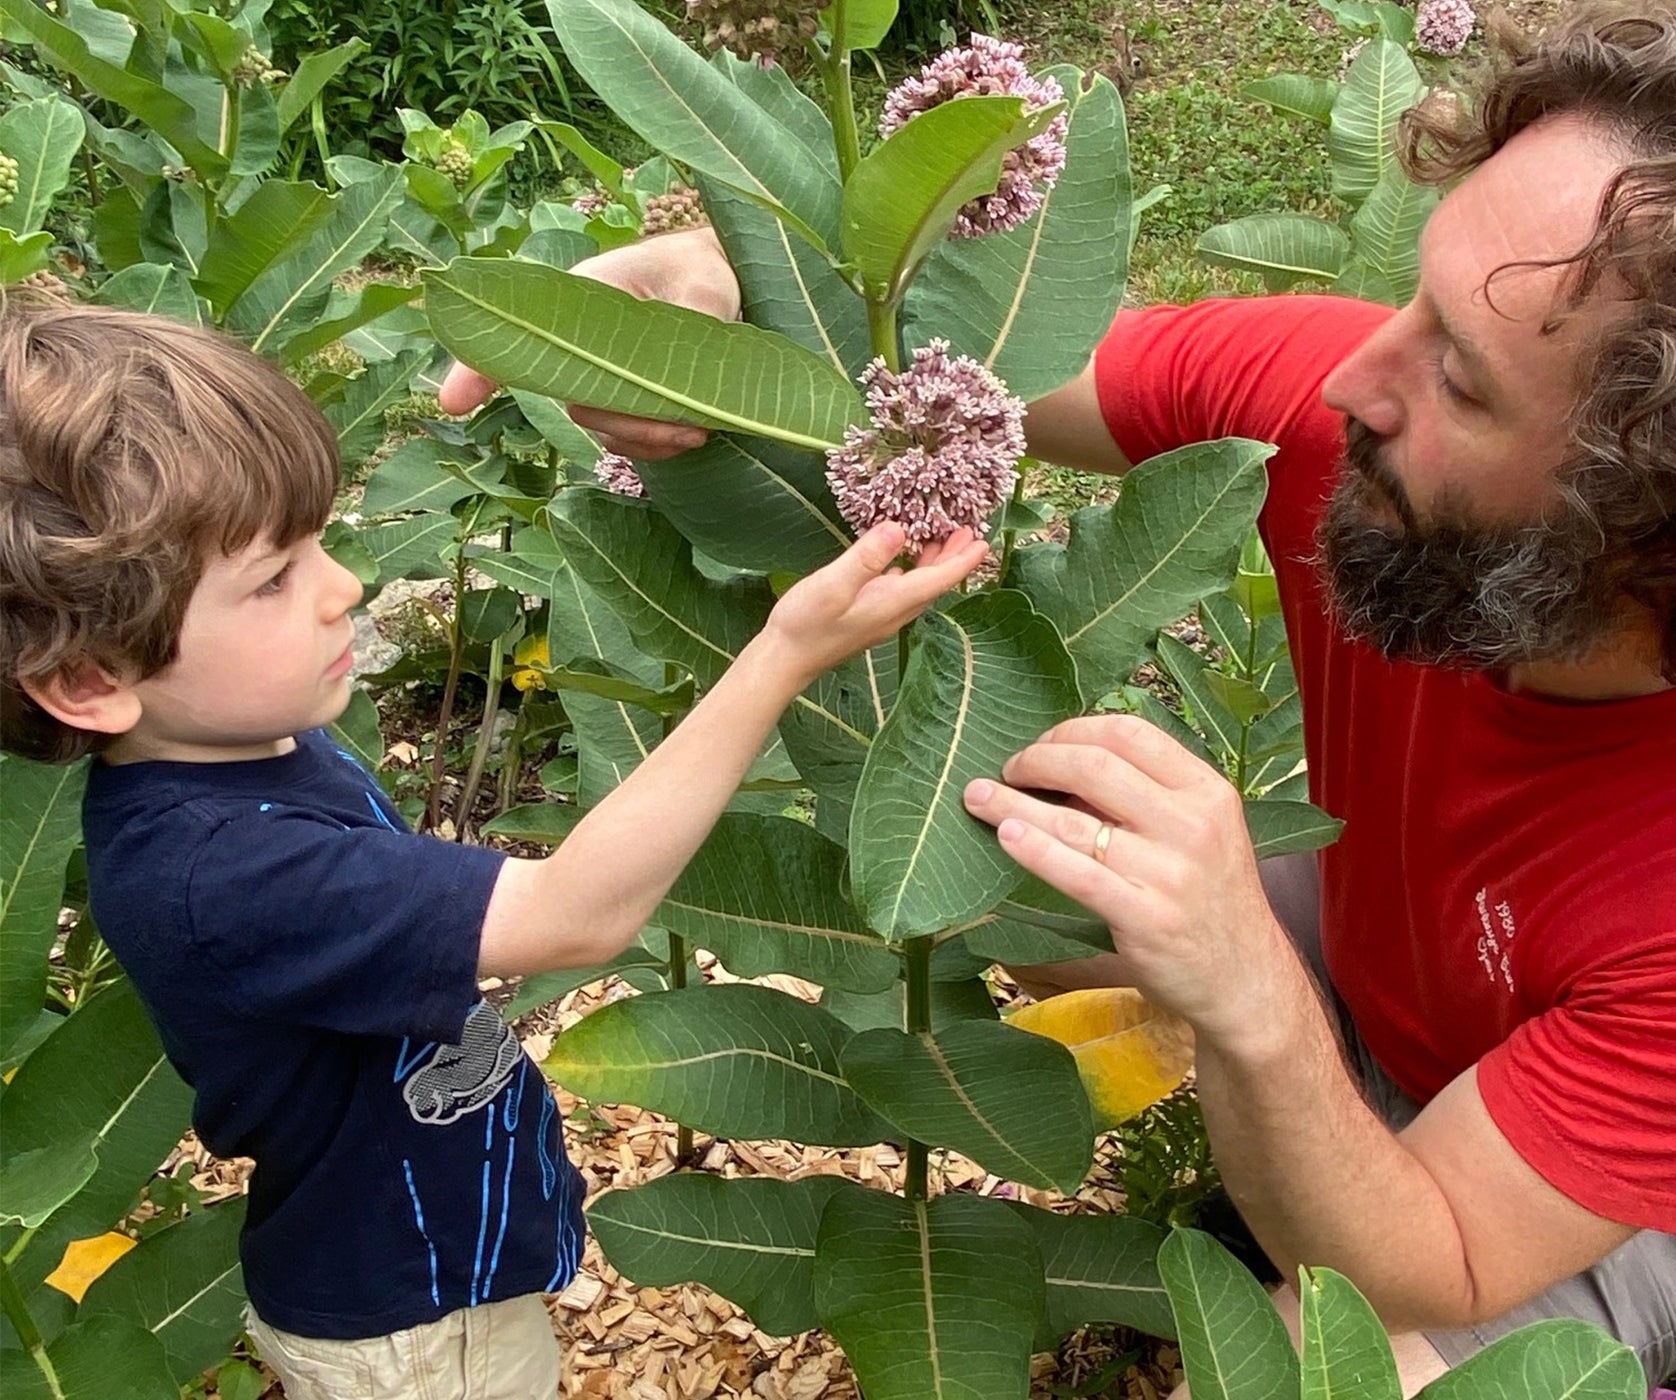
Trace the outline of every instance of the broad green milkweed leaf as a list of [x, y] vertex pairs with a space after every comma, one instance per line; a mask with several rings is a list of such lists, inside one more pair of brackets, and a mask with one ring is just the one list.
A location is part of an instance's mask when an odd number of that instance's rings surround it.
[[888, 1134], [889, 1126], [865, 1105], [840, 1075], [839, 1054], [849, 1031], [832, 1016], [801, 1000], [764, 987], [738, 984], [698, 987], [631, 998], [604, 1006], [558, 1037], [543, 1069], [567, 1089], [591, 1100], [634, 1103], [699, 1130], [726, 1137], [783, 1139], [836, 1146], [872, 1144]]
[[313, 184], [266, 180], [233, 213], [218, 221], [194, 281], [195, 289], [207, 298], [218, 313], [224, 313], [261, 273], [300, 246], [332, 214], [332, 202], [326, 191]]
[[1260, 798], [1248, 800], [1245, 805], [1245, 816], [1257, 858], [1262, 859], [1293, 852], [1317, 850], [1336, 841], [1342, 832], [1344, 823], [1307, 802]]
[[1097, 74], [1088, 79], [1074, 67], [1049, 69], [1065, 91], [1070, 112], [1066, 165], [1038, 215], [1016, 230], [971, 239], [951, 238], [938, 243], [907, 293], [902, 314], [907, 344], [922, 345], [934, 335], [949, 339], [952, 352], [978, 359], [1005, 381], [1010, 391], [1030, 403], [1079, 374], [1110, 325], [1121, 299], [1128, 266], [1131, 194], [1127, 136], [1121, 99], [1111, 81]]
[[818, 246], [836, 242], [839, 193], [837, 183], [818, 158], [715, 69], [632, 0], [549, 0], [548, 12], [562, 48], [583, 78], [629, 127], [668, 158], [714, 178], [785, 217], [800, 234]]
[[0, 210], [0, 226], [21, 234], [36, 231], [43, 224], [52, 201], [68, 182], [71, 165], [82, 144], [85, 128], [81, 110], [68, 100], [54, 96], [16, 103], [0, 116], [0, 152], [9, 156], [17, 163], [16, 190], [11, 200]]
[[1345, 1277], [1327, 1268], [1300, 1269], [1301, 1344], [1301, 1400], [1402, 1400], [1403, 1394], [1389, 1336], [1374, 1310]]
[[895, 304], [925, 258], [953, 226], [961, 206], [993, 191], [999, 186], [1003, 159], [1009, 151], [1044, 131], [1064, 109], [1060, 104], [1027, 113], [1023, 98], [978, 96], [949, 102], [919, 114], [875, 148], [858, 165], [843, 189], [843, 248], [869, 298]]
[[852, 542], [831, 495], [821, 454], [760, 439], [717, 435], [702, 446], [664, 462], [640, 462], [636, 467], [652, 502], [696, 548], [722, 564], [759, 572], [808, 573], [837, 557]]
[[1301, 1368], [1280, 1315], [1259, 1282], [1214, 1238], [1199, 1231], [1174, 1230], [1161, 1245], [1156, 1262], [1169, 1297], [1189, 1386], [1197, 1400], [1290, 1400], [1299, 1394]]
[[277, 122], [281, 136], [308, 109], [314, 100], [345, 66], [365, 52], [369, 45], [361, 38], [355, 37], [328, 50], [310, 54], [299, 61], [277, 99]]
[[1270, 291], [1284, 291], [1304, 280], [1331, 280], [1338, 275], [1350, 256], [1350, 239], [1343, 231], [1322, 219], [1300, 214], [1256, 214], [1222, 224], [1205, 231], [1197, 245], [1197, 253], [1211, 264], [1259, 274]]
[[945, 1194], [927, 1204], [876, 1191], [834, 1192], [823, 1212], [816, 1251], [815, 1296], [818, 1318], [842, 1345], [869, 1400], [967, 1400], [987, 1396], [1022, 1396], [1028, 1391], [1031, 1345], [1044, 1298], [1040, 1256], [1032, 1232], [1003, 1203], [967, 1195]]
[[913, 648], [894, 708], [872, 744], [857, 792], [849, 839], [855, 896], [873, 928], [891, 940], [944, 930], [988, 912], [1022, 878], [1018, 865], [1002, 853], [991, 829], [966, 814], [963, 787], [974, 778], [995, 776], [1014, 753], [1081, 708], [1075, 666], [1050, 622], [1018, 591], [996, 590], [965, 597], [943, 613], [929, 612], [913, 627]]
[[1355, 259], [1383, 281], [1391, 304], [1404, 305], [1411, 299], [1419, 283], [1419, 239], [1426, 223], [1440, 201], [1440, 194], [1436, 187], [1417, 185], [1395, 166], [1386, 172], [1351, 220]]
[[877, 48], [887, 35], [898, 14], [898, 0], [839, 0], [822, 12], [822, 25], [831, 36], [834, 53]]
[[1103, 1132], [1136, 1115], [1176, 1090], [1194, 1064], [1194, 1038], [1190, 1025], [1152, 1005], [1132, 987], [1098, 987], [1071, 991], [1022, 1007], [1007, 1018], [1007, 1025], [1058, 1041], [1071, 1051], [1093, 1112], [1094, 1132]]
[[[178, 1400], [181, 1384], [172, 1377], [162, 1344], [142, 1327], [126, 1318], [105, 1315], [74, 1323], [50, 1342], [45, 1353], [56, 1374], [57, 1396], [71, 1400]], [[31, 1358], [20, 1349], [9, 1348], [0, 1353], [0, 1391], [10, 1400], [53, 1400], [55, 1393]]]
[[197, 171], [213, 178], [227, 171], [227, 160], [198, 136], [198, 115], [193, 105], [162, 85], [127, 70], [122, 64], [127, 58], [102, 57], [81, 34], [29, 0], [0, 0], [0, 13], [12, 37], [21, 34], [54, 65], [70, 73], [96, 95], [127, 110], [168, 141]]
[[224, 320], [226, 328], [244, 337], [256, 353], [275, 353], [297, 327], [312, 319], [328, 302], [334, 277], [358, 264], [382, 242], [390, 214], [402, 197], [402, 169], [393, 165], [374, 178], [347, 187], [333, 196], [332, 213], [298, 250], [264, 270], [230, 308]]
[[246, 1211], [242, 1198], [195, 1211], [183, 1221], [141, 1241], [94, 1281], [84, 1298], [79, 1315], [84, 1317], [110, 1313], [138, 1322], [161, 1342], [177, 1384], [187, 1385], [226, 1355], [242, 1329], [245, 1298], [240, 1269], [239, 1238]]
[[1081, 1183], [1092, 1160], [1093, 1129], [1073, 1058], [1062, 1046], [996, 1021], [974, 1020], [948, 1024], [931, 1033], [879, 1028], [856, 1036], [843, 1048], [843, 1075], [868, 1104], [911, 1138], [953, 1148], [1004, 1179], [1072, 1194]]
[[1160, 627], [1185, 615], [1204, 594], [1233, 580], [1241, 546], [1256, 517], [1267, 486], [1262, 465], [1276, 449], [1246, 439], [1225, 439], [1164, 453], [1131, 470], [1116, 504], [1086, 508], [1073, 515], [1069, 545], [1032, 545], [1017, 552], [1013, 578], [1040, 611], [1053, 620], [1076, 663], [1085, 698], [1092, 702], [1126, 680], [1143, 659], [1150, 636]]
[[1387, 172], [1397, 167], [1395, 132], [1401, 114], [1421, 100], [1426, 88], [1413, 62], [1401, 44], [1385, 38], [1373, 38], [1352, 63], [1332, 107], [1328, 137], [1333, 176], [1333, 195], [1353, 207], [1369, 196]]
[[1553, 1396], [1571, 1400], [1640, 1400], [1647, 1388], [1647, 1377], [1634, 1352], [1596, 1325], [1577, 1320], [1557, 1319], [1530, 1324], [1500, 1338], [1424, 1388], [1416, 1400], [1523, 1400], [1529, 1396]]
[[17, 1224], [33, 1230], [83, 1187], [98, 1168], [93, 1134], [70, 1141], [13, 1153], [0, 1160], [0, 1224]]
[[1157, 1225], [1129, 1216], [1076, 1214], [1064, 1215], [1014, 1202], [1014, 1213], [1033, 1231], [1041, 1254], [1046, 1286], [1046, 1311], [1034, 1349], [1049, 1350], [1076, 1327], [1099, 1323], [1126, 1325], [1156, 1336], [1174, 1338], [1175, 1332], [1167, 1295], [1157, 1269], [1156, 1254], [1167, 1233]]
[[[125, 981], [97, 993], [68, 1018], [23, 1063], [0, 1099], [0, 1143], [6, 1156], [38, 1146], [49, 1146], [91, 1138], [99, 1167], [83, 1189], [44, 1222], [12, 1267], [26, 1294], [57, 1265], [68, 1242], [102, 1233], [128, 1209], [137, 1191], [178, 1140], [189, 1119], [193, 1094], [171, 1069], [135, 990]], [[12, 1247], [16, 1230], [0, 1231], [0, 1247]]]
[[821, 985], [865, 993], [883, 990], [897, 980], [900, 958], [869, 932], [842, 890], [846, 852], [800, 821], [742, 813], [725, 814], [659, 906], [655, 921], [715, 954], [734, 976], [746, 977], [785, 972]]
[[705, 427], [768, 437], [793, 446], [823, 449], [841, 441], [845, 427], [862, 414], [859, 395], [849, 380], [828, 362], [763, 330], [663, 303], [643, 301], [597, 281], [519, 260], [464, 258], [424, 275], [428, 318], [439, 341], [459, 359], [498, 382], [564, 401], [649, 417], [676, 418]]
[[0, 907], [0, 1052], [33, 1025], [45, 999], [48, 954], [58, 934], [58, 917], [69, 857], [80, 841], [80, 805], [88, 771], [86, 763], [53, 766], [8, 755], [0, 756]]
[[1245, 84], [1240, 90], [1243, 97], [1262, 102], [1284, 115], [1299, 117], [1325, 127], [1330, 123], [1332, 107], [1340, 86], [1333, 80], [1311, 75], [1280, 73]]
[[741, 1307], [759, 1329], [773, 1336], [788, 1336], [818, 1326], [814, 1303], [814, 1268], [816, 1241], [822, 1210], [834, 1192], [863, 1189], [835, 1177], [813, 1176], [794, 1182], [765, 1179], [723, 1181], [704, 1174], [682, 1173], [659, 1178], [636, 1188], [612, 1190], [595, 1201], [588, 1213], [588, 1224], [614, 1268], [640, 1286], [660, 1287], [699, 1282]]
[[102, 284], [92, 299], [95, 304], [120, 306], [137, 311], [165, 316], [187, 325], [202, 326], [206, 323], [202, 304], [186, 274], [178, 267], [156, 263], [140, 263], [124, 268]]

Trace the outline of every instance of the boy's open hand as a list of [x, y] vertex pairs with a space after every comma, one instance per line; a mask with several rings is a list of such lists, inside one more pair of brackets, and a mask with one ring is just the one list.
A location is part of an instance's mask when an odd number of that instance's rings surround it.
[[987, 544], [963, 528], [941, 543], [924, 548], [913, 568], [893, 567], [907, 538], [902, 526], [885, 521], [870, 528], [839, 558], [798, 582], [775, 606], [764, 632], [792, 652], [806, 684], [842, 661], [891, 637], [939, 596], [959, 585], [989, 553]]

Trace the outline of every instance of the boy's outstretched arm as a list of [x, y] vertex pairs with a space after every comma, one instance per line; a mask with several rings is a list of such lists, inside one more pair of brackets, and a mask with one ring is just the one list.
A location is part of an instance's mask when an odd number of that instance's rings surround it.
[[778, 602], [765, 626], [681, 724], [616, 791], [584, 818], [556, 852], [544, 860], [508, 859], [497, 881], [484, 920], [478, 961], [482, 975], [518, 975], [605, 962], [631, 943], [711, 830], [787, 706], [822, 673], [849, 656], [887, 639], [970, 573], [987, 553], [985, 544], [964, 530], [925, 553], [909, 571], [892, 567], [905, 537], [899, 525], [876, 525], [837, 560], [800, 581]]

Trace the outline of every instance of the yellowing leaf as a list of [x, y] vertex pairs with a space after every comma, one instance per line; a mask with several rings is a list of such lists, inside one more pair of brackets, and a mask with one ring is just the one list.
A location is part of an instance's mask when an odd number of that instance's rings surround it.
[[1133, 988], [1113, 988], [1075, 990], [1020, 1009], [1006, 1019], [1012, 1026], [1056, 1040], [1071, 1050], [1092, 1106], [1095, 1131], [1104, 1131], [1137, 1114], [1177, 1089], [1192, 1066], [1194, 1053], [1193, 1033], [1189, 1024], [1151, 1005]]
[[136, 1240], [118, 1232], [110, 1232], [99, 1236], [70, 1242], [57, 1268], [46, 1278], [45, 1282], [80, 1303], [90, 1285], [124, 1255], [136, 1246]]
[[551, 664], [547, 637], [541, 634], [527, 634], [517, 645], [513, 654], [515, 663], [520, 666], [528, 666], [540, 669], [549, 669]]

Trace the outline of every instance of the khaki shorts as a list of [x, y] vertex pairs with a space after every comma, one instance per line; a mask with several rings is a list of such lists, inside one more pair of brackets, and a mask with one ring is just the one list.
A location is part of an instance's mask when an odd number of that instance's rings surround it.
[[263, 1358], [280, 1377], [287, 1400], [554, 1400], [560, 1377], [560, 1349], [542, 1298], [533, 1294], [456, 1311], [430, 1323], [371, 1338], [350, 1341], [301, 1337], [269, 1327], [247, 1310], [246, 1325]]
[[[1563, 1281], [1501, 1318], [1472, 1328], [1426, 1332], [1427, 1339], [1452, 1368], [1518, 1326], [1550, 1319], [1582, 1319], [1600, 1326], [1636, 1351], [1653, 1386], [1676, 1373], [1676, 1236], [1646, 1229], [1588, 1270]], [[1422, 1108], [1391, 1080], [1365, 1047], [1347, 1010], [1328, 980], [1320, 947], [1318, 866], [1312, 853], [1274, 858], [1262, 863], [1262, 878], [1273, 910], [1337, 1010], [1349, 1062], [1360, 1073], [1364, 1095], [1375, 1112], [1394, 1130], [1403, 1129]]]

